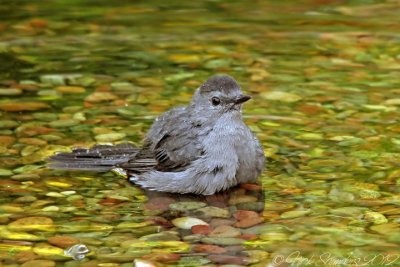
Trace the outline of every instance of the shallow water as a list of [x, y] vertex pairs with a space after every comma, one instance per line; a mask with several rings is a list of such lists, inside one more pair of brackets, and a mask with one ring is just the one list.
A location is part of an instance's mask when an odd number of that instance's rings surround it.
[[[118, 1], [44, 1], [36, 3], [15, 0], [0, 6], [0, 170], [0, 262], [4, 266], [132, 266], [133, 261], [163, 266], [398, 266], [400, 262], [400, 127], [398, 123], [400, 112], [400, 1], [295, 1], [257, 1], [251, 4], [244, 1], [193, 1], [183, 3], [179, 1], [152, 1], [129, 3]], [[193, 90], [209, 76], [218, 73], [227, 73], [235, 77], [246, 92], [253, 95], [253, 100], [245, 104], [244, 118], [263, 143], [268, 160], [259, 185], [246, 185], [212, 197], [179, 196], [146, 192], [111, 173], [103, 174], [54, 171], [45, 168], [45, 159], [56, 151], [65, 151], [77, 146], [87, 147], [97, 143], [130, 141], [138, 145], [155, 117], [171, 107], [189, 102]], [[80, 243], [91, 251], [76, 250], [72, 256], [63, 250]], [[198, 226], [189, 228], [188, 221]]]

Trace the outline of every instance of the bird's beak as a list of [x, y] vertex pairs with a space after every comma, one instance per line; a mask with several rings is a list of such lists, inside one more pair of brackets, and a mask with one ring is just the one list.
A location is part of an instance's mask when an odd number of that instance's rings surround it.
[[241, 104], [251, 99], [251, 96], [247, 95], [241, 95], [237, 97], [236, 97], [234, 101], [234, 104]]

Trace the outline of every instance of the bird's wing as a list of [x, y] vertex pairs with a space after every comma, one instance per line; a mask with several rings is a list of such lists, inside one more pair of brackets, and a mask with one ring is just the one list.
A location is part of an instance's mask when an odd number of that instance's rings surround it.
[[167, 172], [172, 171], [182, 171], [194, 160], [200, 157], [203, 153], [203, 147], [199, 141], [207, 131], [193, 128], [200, 126], [193, 123], [186, 112], [185, 108], [176, 108], [166, 113], [155, 121], [148, 134], [143, 149], [133, 158], [127, 162], [120, 164], [119, 166], [130, 171], [137, 173], [145, 172], [151, 170], [155, 170]]

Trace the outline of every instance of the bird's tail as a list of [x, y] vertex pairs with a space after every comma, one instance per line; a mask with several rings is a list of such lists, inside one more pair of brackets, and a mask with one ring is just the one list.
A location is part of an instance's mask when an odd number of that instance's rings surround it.
[[53, 169], [72, 170], [87, 171], [104, 172], [113, 169], [116, 165], [127, 161], [136, 155], [139, 149], [130, 143], [124, 143], [116, 145], [96, 145], [89, 149], [81, 148], [77, 148], [68, 153], [58, 153], [50, 157], [49, 160], [48, 167]]

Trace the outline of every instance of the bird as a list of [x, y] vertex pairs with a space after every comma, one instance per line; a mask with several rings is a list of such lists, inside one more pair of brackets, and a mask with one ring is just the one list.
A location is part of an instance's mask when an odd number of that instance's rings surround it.
[[129, 181], [146, 189], [163, 192], [185, 194], [210, 195], [227, 190], [239, 184], [254, 182], [264, 169], [265, 157], [261, 144], [255, 135], [244, 122], [242, 116], [242, 105], [252, 98], [248, 95], [243, 94], [241, 88], [234, 78], [225, 74], [218, 74], [210, 77], [196, 89], [190, 103], [186, 106], [175, 107], [156, 118], [143, 141], [142, 148], [127, 142], [114, 145], [95, 145], [90, 148], [76, 148], [69, 152], [57, 153], [50, 157], [48, 166], [53, 169], [91, 171], [103, 172], [113, 170], [128, 177]]

